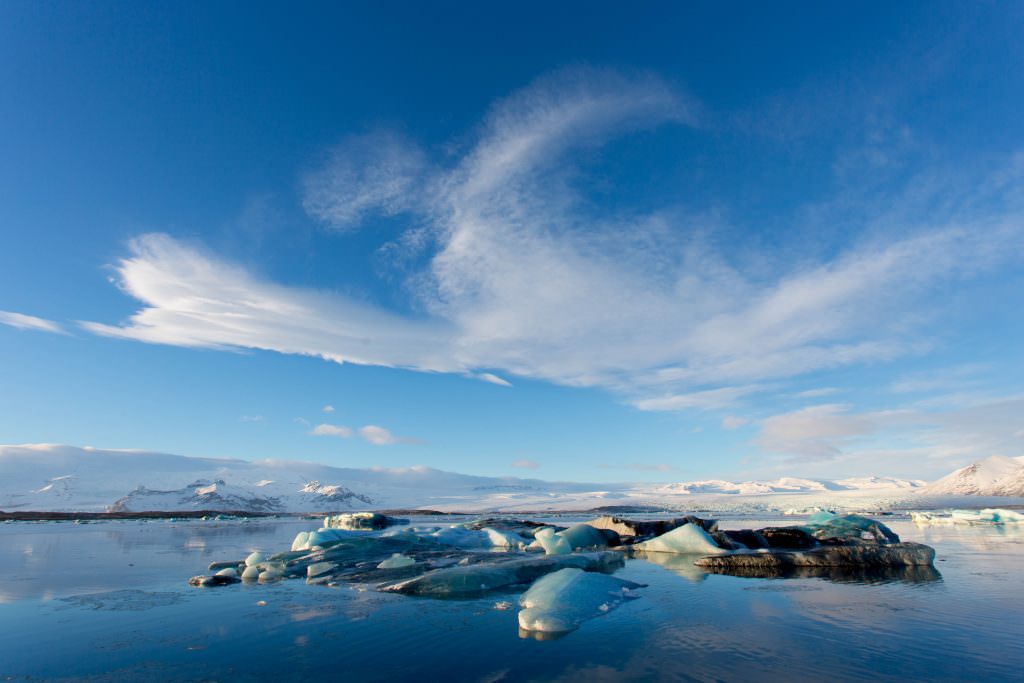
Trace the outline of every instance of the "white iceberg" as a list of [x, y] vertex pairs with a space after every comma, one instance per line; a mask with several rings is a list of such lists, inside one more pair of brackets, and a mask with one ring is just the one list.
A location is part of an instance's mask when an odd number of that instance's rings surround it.
[[911, 517], [914, 523], [921, 525], [989, 525], [1024, 524], [1024, 514], [1013, 510], [994, 508], [988, 508], [980, 510], [952, 510], [945, 512], [912, 512]]
[[408, 521], [390, 517], [376, 512], [357, 512], [353, 513], [342, 513], [325, 517], [324, 528], [350, 530], [379, 530], [393, 525], [407, 522]]
[[549, 555], [555, 555], [571, 553], [576, 550], [608, 548], [608, 538], [602, 531], [586, 523], [581, 523], [557, 532], [552, 527], [542, 527], [534, 532], [534, 542], [529, 544], [528, 548], [541, 548]]
[[603, 574], [587, 572], [577, 568], [564, 568], [539, 579], [520, 597], [519, 627], [526, 631], [548, 633], [562, 633], [576, 629], [586, 620], [603, 615], [627, 600], [636, 597], [630, 592], [642, 585]]
[[299, 532], [293, 541], [291, 551], [310, 550], [333, 544], [352, 537], [354, 532], [340, 529], [322, 528], [316, 531], [306, 532]]
[[708, 533], [697, 524], [688, 523], [662, 535], [634, 546], [636, 548], [648, 552], [657, 552], [708, 555], [726, 554], [731, 551], [719, 547]]
[[551, 527], [544, 527], [535, 532], [535, 539], [534, 543], [544, 550], [547, 555], [558, 555], [571, 553], [573, 549], [570, 543], [560, 535]]
[[524, 549], [531, 541], [513, 532], [501, 531], [491, 528], [483, 528], [481, 531], [486, 534], [492, 547], [499, 548]]

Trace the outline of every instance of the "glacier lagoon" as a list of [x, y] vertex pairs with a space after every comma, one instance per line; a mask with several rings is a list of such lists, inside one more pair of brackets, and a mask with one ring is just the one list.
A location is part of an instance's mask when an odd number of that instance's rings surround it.
[[[519, 599], [526, 587], [472, 599], [441, 600], [380, 593], [367, 586], [311, 586], [300, 580], [209, 588], [192, 588], [185, 582], [213, 561], [288, 548], [298, 533], [318, 528], [319, 520], [302, 519], [101, 521], [86, 524], [10, 522], [0, 527], [0, 680], [333, 680], [341, 675], [350, 680], [660, 680], [837, 679], [1018, 680], [1024, 663], [1021, 635], [1024, 531], [1002, 527], [920, 527], [903, 516], [884, 518], [901, 537], [935, 547], [937, 576], [850, 576], [756, 579], [704, 573], [687, 559], [667, 555], [628, 560], [614, 578], [645, 585], [634, 597], [563, 637], [545, 640], [518, 630]], [[800, 518], [724, 517], [719, 522], [727, 529], [796, 524]], [[416, 525], [447, 525], [467, 518], [412, 518]], [[549, 520], [562, 526], [589, 518], [561, 515]]]

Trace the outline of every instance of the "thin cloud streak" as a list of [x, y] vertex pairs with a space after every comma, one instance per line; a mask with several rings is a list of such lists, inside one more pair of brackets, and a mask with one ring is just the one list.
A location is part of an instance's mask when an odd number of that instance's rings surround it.
[[0, 311], [0, 324], [15, 328], [21, 330], [31, 330], [40, 331], [58, 334], [67, 334], [67, 331], [59, 324], [51, 320], [20, 313], [8, 311]]

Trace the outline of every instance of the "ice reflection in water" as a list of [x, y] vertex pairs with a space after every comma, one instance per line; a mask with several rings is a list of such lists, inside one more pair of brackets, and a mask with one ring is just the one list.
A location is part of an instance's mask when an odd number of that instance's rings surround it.
[[[0, 679], [173, 681], [335, 679], [341, 674], [354, 680], [751, 680], [1018, 680], [1024, 664], [1018, 625], [1023, 614], [1024, 540], [1019, 534], [991, 528], [918, 528], [900, 519], [891, 524], [900, 536], [935, 546], [939, 576], [797, 575], [769, 580], [708, 574], [671, 555], [631, 561], [616, 576], [648, 585], [639, 597], [563, 638], [543, 642], [518, 636], [517, 610], [495, 610], [495, 596], [448, 603], [383, 594], [357, 587], [327, 588], [298, 581], [203, 590], [186, 587], [185, 580], [215, 559], [241, 558], [253, 550], [274, 551], [288, 546], [297, 532], [317, 527], [314, 520], [272, 520], [256, 522], [122, 522], [89, 524], [0, 524]], [[737, 528], [791, 523], [795, 520], [731, 520], [722, 526]]]

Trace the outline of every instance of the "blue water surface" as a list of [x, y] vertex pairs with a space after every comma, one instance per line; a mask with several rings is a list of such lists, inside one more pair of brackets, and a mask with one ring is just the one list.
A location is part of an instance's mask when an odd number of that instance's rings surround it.
[[[961, 527], [920, 528], [901, 518], [885, 519], [904, 539], [928, 543], [937, 549], [936, 576], [901, 579], [863, 577], [756, 579], [707, 574], [669, 555], [657, 562], [631, 559], [616, 576], [647, 584], [635, 599], [559, 639], [539, 640], [519, 632], [516, 609], [497, 609], [498, 601], [516, 601], [519, 590], [472, 600], [439, 600], [378, 593], [371, 586], [317, 587], [300, 580], [201, 589], [185, 583], [214, 560], [236, 560], [256, 549], [273, 552], [288, 548], [296, 532], [318, 527], [316, 520], [286, 518], [261, 520], [109, 521], [84, 524], [11, 522], [0, 527], [0, 681], [141, 681], [386, 680], [521, 681], [683, 680], [706, 681], [786, 680], [791, 681], [929, 680], [940, 681], [1020, 681], [1024, 673], [1024, 533], [1005, 528]], [[722, 521], [723, 528], [746, 528], [799, 521], [733, 517]], [[448, 519], [416, 519], [416, 523], [454, 523]]]

